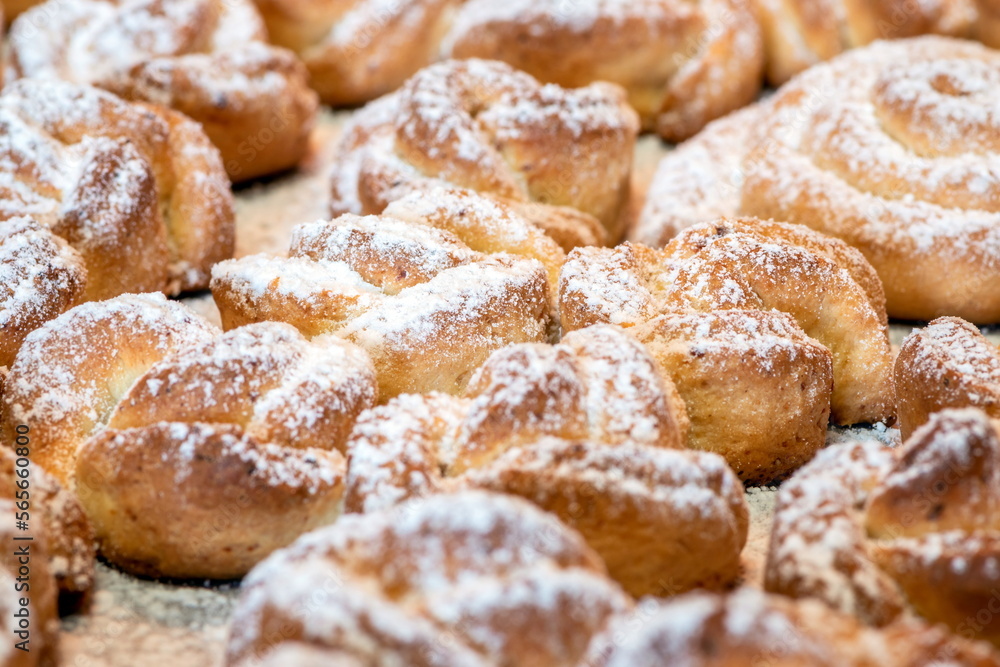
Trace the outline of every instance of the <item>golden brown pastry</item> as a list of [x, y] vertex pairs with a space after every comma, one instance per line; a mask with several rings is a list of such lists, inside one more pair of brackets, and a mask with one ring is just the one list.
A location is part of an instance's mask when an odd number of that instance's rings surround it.
[[310, 84], [319, 94], [323, 102], [336, 106], [347, 106], [361, 104], [394, 90], [419, 69], [439, 59], [441, 41], [460, 0], [401, 0], [389, 3], [378, 0], [254, 0], [266, 24], [271, 41], [296, 52], [309, 70]]
[[727, 595], [694, 592], [665, 602], [647, 602], [629, 614], [616, 617], [592, 644], [582, 667], [650, 667], [662, 665], [684, 665], [688, 667], [869, 667], [930, 667], [943, 664], [967, 667], [994, 667], [1000, 663], [1000, 656], [987, 645], [954, 635], [939, 627], [911, 620], [901, 621], [881, 630], [866, 628], [848, 615], [838, 614], [815, 602], [791, 600], [746, 588]]
[[831, 59], [845, 50], [865, 45], [880, 39], [897, 39], [929, 34], [950, 35], [960, 37], [969, 35], [973, 26], [981, 20], [976, 9], [977, 0], [931, 0], [920, 2], [905, 0], [754, 0], [763, 31], [769, 83], [776, 86], [783, 84], [796, 74], [819, 62]]
[[[30, 218], [18, 217], [0, 221], [0, 331], [4, 332], [0, 340], [0, 366], [10, 366], [25, 337], [36, 328], [82, 301], [86, 287], [87, 273], [81, 256], [61, 238], [52, 233]], [[0, 397], [2, 397], [2, 381], [0, 381]]]
[[1000, 581], [1000, 538], [997, 531], [1000, 447], [1000, 425], [975, 408], [937, 412], [896, 451], [874, 443], [855, 443], [828, 448], [779, 490], [766, 575], [767, 589], [795, 597], [816, 597], [871, 624], [883, 625], [910, 609], [932, 622], [943, 623], [960, 635], [1000, 642], [1000, 623], [989, 609], [996, 606], [994, 596]]
[[230, 636], [226, 664], [243, 667], [286, 645], [289, 654], [325, 658], [324, 664], [345, 656], [362, 665], [544, 665], [548, 667], [576, 667], [592, 638], [613, 616], [632, 608], [631, 600], [605, 577], [600, 560], [576, 533], [523, 500], [479, 491], [436, 496], [370, 515], [345, 516], [336, 525], [313, 532], [259, 565], [244, 581]]
[[[698, 214], [694, 197], [680, 199], [675, 212], [659, 188], [680, 173], [697, 173], [701, 192], [724, 192], [724, 199], [699, 206], [713, 214], [740, 214], [800, 223], [839, 238], [861, 250], [876, 269], [885, 287], [888, 314], [897, 318], [926, 320], [950, 314], [976, 322], [1000, 321], [1000, 292], [994, 289], [1000, 258], [996, 158], [993, 109], [1000, 58], [996, 52], [969, 42], [939, 37], [923, 37], [876, 44], [849, 52], [799, 75], [768, 101], [736, 119], [711, 127], [673, 162], [669, 155], [659, 169], [651, 199], [638, 228], [642, 239], [648, 241]], [[746, 147], [746, 154], [715, 162], [721, 138], [708, 136], [719, 132], [735, 137], [734, 148]]]
[[[829, 409], [837, 423], [875, 422], [893, 419], [892, 361], [881, 285], [862, 255], [840, 242], [798, 226], [746, 219], [732, 219], [690, 228], [660, 251], [629, 243], [614, 249], [584, 248], [572, 252], [560, 276], [560, 312], [563, 328], [568, 331], [604, 321], [624, 326], [648, 345], [677, 385], [692, 421], [691, 447], [722, 452], [746, 479], [790, 472], [823, 443]], [[781, 450], [780, 463], [768, 464]]]
[[559, 0], [467, 0], [458, 11], [444, 45], [445, 54], [458, 58], [483, 58], [503, 61], [544, 81], [573, 88], [604, 80], [624, 86], [633, 107], [640, 113], [644, 126], [670, 141], [682, 141], [699, 131], [707, 122], [750, 103], [760, 91], [764, 58], [761, 32], [752, 7], [741, 0], [701, 0], [697, 2], [670, 0], [585, 0], [569, 3]]
[[687, 419], [671, 382], [661, 376], [655, 362], [643, 346], [616, 327], [601, 326], [569, 333], [558, 346], [527, 344], [510, 346], [493, 354], [472, 380], [463, 399], [440, 394], [400, 396], [360, 417], [351, 438], [345, 507], [350, 512], [372, 512], [408, 499], [468, 486], [519, 495], [552, 512], [581, 533], [604, 560], [613, 578], [632, 594], [673, 594], [699, 585], [716, 587], [730, 583], [738, 575], [740, 554], [746, 538], [748, 512], [740, 482], [721, 458], [707, 453], [674, 451], [683, 446]]
[[11, 21], [19, 15], [34, 6], [42, 3], [45, 0], [0, 0], [0, 19]]
[[332, 213], [380, 214], [389, 203], [413, 191], [423, 192], [442, 185], [473, 190], [511, 204], [519, 213], [545, 227], [552, 224], [581, 230], [588, 235], [604, 227], [607, 242], [619, 239], [624, 230], [634, 145], [639, 125], [620, 88], [603, 82], [572, 90], [541, 84], [530, 76], [499, 62], [473, 60], [438, 63], [415, 74], [400, 90], [358, 110], [340, 140], [332, 173]]
[[1000, 350], [983, 336], [977, 327], [959, 318], [946, 317], [933, 320], [926, 328], [915, 330], [905, 339], [896, 360], [895, 371], [900, 427], [904, 440], [929, 419], [932, 414], [947, 408], [978, 407], [992, 417], [1000, 417]]
[[[234, 228], [232, 195], [217, 152], [197, 124], [177, 113], [159, 107], [128, 103], [94, 88], [63, 83], [25, 80], [9, 84], [0, 96], [0, 221], [27, 215], [55, 235], [63, 238], [80, 253], [87, 270], [85, 299], [105, 299], [126, 292], [163, 291], [171, 294], [207, 287], [211, 265], [232, 255]], [[43, 264], [26, 270], [54, 270]], [[5, 229], [18, 223], [4, 222]]]
[[316, 95], [308, 88], [307, 71], [291, 52], [268, 45], [262, 21], [251, 0], [78, 0], [68, 3], [52, 0], [22, 14], [10, 28], [8, 73], [14, 78], [60, 79], [79, 84], [94, 84], [130, 99], [170, 106], [196, 120], [222, 153], [225, 168], [234, 182], [293, 168], [305, 154], [317, 107]]
[[[287, 321], [308, 336], [331, 333], [355, 343], [370, 353], [378, 373], [380, 398], [387, 400], [401, 393], [462, 392], [472, 374], [492, 352], [510, 343], [546, 341], [553, 324], [547, 271], [539, 261], [506, 253], [488, 254], [471, 249], [457, 235], [433, 225], [448, 227], [433, 210], [423, 224], [382, 216], [359, 217], [349, 214], [331, 222], [321, 221], [296, 227], [287, 259], [257, 255], [219, 264], [214, 271], [212, 290], [226, 329], [268, 320]], [[479, 226], [456, 221], [450, 228], [463, 234], [477, 234]], [[478, 241], [489, 251], [496, 249], [486, 237]]]

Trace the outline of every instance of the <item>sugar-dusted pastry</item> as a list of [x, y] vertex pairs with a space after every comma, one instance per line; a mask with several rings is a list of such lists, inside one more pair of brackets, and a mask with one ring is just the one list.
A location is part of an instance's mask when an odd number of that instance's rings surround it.
[[196, 120], [222, 153], [225, 168], [234, 182], [293, 168], [305, 154], [317, 107], [316, 95], [308, 88], [307, 71], [292, 52], [268, 45], [263, 23], [251, 0], [50, 0], [22, 14], [10, 27], [8, 78], [56, 79], [102, 87], [126, 98], [168, 106]]
[[[67, 262], [55, 258], [71, 251], [57, 250], [58, 241], [41, 241], [36, 227], [44, 228], [76, 249], [86, 268], [84, 299], [106, 299], [127, 292], [162, 291], [172, 294], [207, 287], [211, 265], [232, 255], [234, 230], [233, 198], [218, 153], [198, 125], [175, 111], [139, 103], [129, 103], [97, 89], [60, 82], [24, 80], [9, 84], [0, 95], [0, 233], [9, 234], [28, 225], [37, 231], [20, 232], [4, 243], [31, 243], [34, 251], [17, 252], [21, 272], [52, 272]], [[35, 310], [34, 318], [54, 315], [51, 306]], [[12, 218], [30, 217], [37, 225]]]
[[977, 0], [927, 0], [920, 2], [903, 0], [753, 0], [759, 16], [763, 32], [767, 63], [767, 74], [771, 85], [781, 85], [796, 74], [822, 61], [828, 60], [848, 49], [866, 45], [880, 39], [898, 39], [929, 34], [938, 34], [962, 37], [971, 35], [974, 25], [984, 20], [977, 10]]
[[859, 253], [844, 244], [803, 227], [749, 219], [726, 219], [688, 229], [660, 251], [632, 243], [614, 249], [582, 248], [571, 253], [560, 279], [560, 314], [564, 331], [604, 322], [625, 326], [649, 347], [679, 388], [692, 422], [691, 447], [723, 452], [742, 475], [765, 482], [769, 474], [789, 473], [823, 444], [830, 409], [836, 423], [876, 422], [893, 419], [892, 359], [881, 287], [871, 267]]
[[[346, 462], [342, 450], [355, 417], [376, 402], [375, 370], [362, 350], [336, 337], [307, 341], [292, 326], [265, 322], [222, 334], [190, 314], [185, 307], [143, 294], [79, 306], [30, 335], [11, 370], [3, 414], [9, 442], [13, 423], [30, 427], [34, 459], [61, 475], [74, 490], [94, 527], [101, 554], [126, 570], [152, 576], [225, 579], [239, 577], [270, 552], [291, 542], [305, 530], [331, 522], [339, 515]], [[68, 386], [57, 378], [74, 378]]]
[[594, 635], [604, 629], [610, 618], [631, 609], [632, 601], [605, 576], [600, 560], [576, 533], [523, 500], [484, 492], [466, 492], [413, 501], [394, 509], [368, 515], [346, 516], [333, 526], [310, 533], [263, 562], [246, 577], [234, 615], [225, 664], [244, 667], [275, 654], [339, 665], [544, 665], [548, 667], [577, 667]]
[[[268, 320], [287, 321], [308, 336], [335, 334], [360, 346], [371, 355], [378, 373], [381, 399], [386, 400], [401, 393], [462, 392], [474, 372], [492, 352], [511, 343], [547, 341], [553, 328], [549, 282], [551, 274], [536, 257], [539, 246], [525, 242], [515, 249], [502, 234], [480, 236], [483, 226], [468, 218], [448, 224], [448, 215], [432, 207], [419, 212], [407, 207], [403, 220], [386, 215], [361, 217], [349, 214], [333, 220], [300, 225], [295, 229], [288, 258], [255, 255], [219, 264], [214, 270], [212, 290], [226, 329]], [[460, 239], [467, 238], [488, 252], [476, 251]], [[456, 217], [469, 216], [470, 212], [456, 208]], [[523, 251], [526, 256], [517, 255], [496, 250]], [[496, 215], [487, 207], [487, 217]]]
[[544, 81], [573, 88], [599, 81], [610, 81], [625, 87], [631, 104], [639, 113], [645, 126], [672, 142], [688, 138], [710, 121], [751, 102], [760, 90], [764, 57], [761, 31], [751, 4], [738, 0], [701, 0], [695, 3], [673, 0], [580, 0], [570, 3], [559, 0], [467, 0], [457, 12], [444, 46], [446, 54], [459, 58], [479, 57], [503, 61]]
[[978, 407], [994, 418], [1000, 417], [1000, 349], [984, 337], [976, 326], [958, 318], [944, 317], [932, 321], [927, 327], [913, 331], [904, 341], [895, 364], [895, 376], [900, 427], [904, 439], [930, 418], [933, 413], [949, 408]]
[[766, 573], [766, 589], [795, 597], [813, 597], [874, 625], [884, 625], [910, 610], [934, 623], [943, 623], [962, 636], [1000, 641], [1000, 623], [994, 614], [976, 614], [991, 605], [1000, 582], [1000, 532], [997, 528], [1000, 502], [1000, 425], [978, 409], [938, 411], [896, 451], [874, 443], [854, 443], [830, 447], [779, 490]]
[[382, 98], [357, 111], [341, 137], [332, 171], [332, 213], [379, 214], [392, 201], [414, 191], [425, 191], [443, 185], [473, 190], [511, 204], [519, 213], [543, 226], [579, 227], [587, 233], [604, 228], [606, 237], [597, 241], [615, 241], [624, 233], [634, 145], [640, 123], [620, 88], [603, 82], [572, 90], [544, 84], [500, 62], [472, 59], [444, 62], [423, 69], [408, 80], [399, 91]]
[[[801, 74], [761, 105], [712, 126], [661, 163], [634, 238], [651, 243], [661, 242], [680, 226], [698, 222], [702, 211], [713, 216], [740, 214], [804, 224], [856, 246], [872, 264], [885, 286], [888, 314], [896, 318], [926, 320], [948, 314], [981, 323], [1000, 321], [1000, 292], [993, 288], [1000, 273], [1000, 178], [996, 169], [998, 128], [992, 111], [997, 99], [1000, 53], [970, 42], [940, 37], [881, 42], [849, 52]], [[697, 182], [672, 204], [678, 178]], [[733, 148], [728, 158], [718, 159], [727, 143]]]

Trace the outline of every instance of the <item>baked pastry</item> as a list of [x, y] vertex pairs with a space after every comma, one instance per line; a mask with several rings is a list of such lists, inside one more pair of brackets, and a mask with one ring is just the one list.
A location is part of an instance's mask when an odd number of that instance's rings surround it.
[[[180, 306], [148, 296], [129, 296], [76, 308], [42, 328], [28, 340], [12, 369], [5, 409], [8, 423], [26, 424], [33, 430], [34, 458], [67, 476], [94, 526], [101, 554], [126, 570], [152, 576], [225, 579], [242, 576], [260, 559], [310, 528], [329, 523], [339, 515], [346, 463], [342, 451], [355, 417], [375, 402], [376, 383], [370, 360], [360, 349], [336, 337], [307, 342], [292, 326], [275, 323], [260, 323], [219, 335]], [[57, 377], [78, 378], [71, 388], [58, 386]]]
[[463, 0], [404, 0], [388, 3], [372, 0], [254, 0], [266, 24], [271, 41], [296, 52], [309, 70], [310, 84], [318, 93], [323, 102], [336, 106], [358, 105], [395, 90], [415, 72], [438, 59], [441, 41], [456, 8]]
[[44, 4], [27, 11], [12, 24], [9, 39], [9, 78], [57, 79], [102, 87], [126, 98], [170, 106], [197, 121], [222, 153], [225, 169], [234, 181], [246, 180], [294, 167], [304, 155], [317, 108], [316, 96], [308, 87], [306, 70], [291, 52], [265, 44], [266, 29], [251, 0], [75, 0], [71, 3], [49, 0], [52, 5]]
[[[217, 153], [197, 124], [174, 112], [149, 105], [128, 103], [97, 89], [64, 83], [25, 80], [9, 84], [0, 96], [0, 221], [27, 215], [76, 248], [87, 268], [85, 299], [105, 299], [125, 292], [162, 291], [172, 294], [207, 287], [211, 265], [233, 254], [234, 223], [232, 195]], [[54, 261], [54, 240], [36, 261]], [[26, 266], [25, 272], [54, 270], [50, 265]], [[37, 312], [37, 317], [52, 315], [51, 309]], [[20, 223], [6, 222], [4, 229]], [[18, 262], [29, 262], [27, 254]]]
[[1000, 350], [983, 336], [975, 326], [958, 318], [946, 317], [936, 319], [922, 329], [915, 330], [904, 340], [896, 360], [895, 373], [900, 428], [904, 440], [929, 419], [932, 414], [948, 408], [977, 407], [996, 419], [1000, 416]]
[[[87, 275], [82, 258], [71, 246], [30, 218], [18, 217], [0, 221], [0, 328], [3, 332], [0, 342], [0, 366], [9, 367], [27, 334], [83, 300]], [[0, 398], [3, 383], [0, 379]]]
[[335, 525], [307, 535], [262, 563], [245, 579], [233, 621], [225, 664], [244, 667], [287, 645], [294, 656], [304, 653], [329, 661], [346, 655], [360, 664], [455, 665], [507, 664], [576, 667], [593, 635], [604, 627], [610, 617], [631, 608], [631, 600], [605, 577], [600, 560], [573, 531], [521, 499], [480, 492], [467, 492], [414, 501], [392, 510], [361, 516], [345, 516]]
[[738, 0], [706, 0], [691, 3], [672, 0], [586, 0], [570, 3], [559, 0], [467, 0], [458, 11], [444, 46], [445, 54], [458, 58], [476, 57], [503, 61], [544, 81], [574, 88], [602, 80], [624, 86], [646, 129], [655, 131], [668, 141], [682, 141], [699, 131], [707, 122], [750, 103], [760, 91], [764, 61], [761, 33], [752, 5]]
[[976, 614], [990, 606], [1000, 579], [997, 522], [997, 462], [1000, 458], [999, 425], [979, 410], [967, 408], [936, 413], [906, 441], [901, 450], [891, 450], [874, 443], [853, 443], [827, 449], [783, 486], [778, 495], [765, 581], [768, 590], [796, 597], [814, 597], [875, 625], [887, 623], [909, 608], [932, 622], [943, 623], [962, 635], [1000, 642], [1000, 623], [993, 614]]
[[294, 230], [289, 257], [250, 256], [216, 265], [211, 288], [226, 330], [250, 323], [272, 320], [288, 322], [310, 337], [330, 332], [357, 344], [370, 353], [378, 373], [380, 399], [387, 400], [401, 393], [462, 392], [472, 374], [493, 351], [511, 343], [546, 341], [553, 323], [546, 270], [539, 261], [503, 253], [492, 255], [473, 251], [455, 235], [432, 226], [440, 217], [431, 216], [424, 225], [387, 217], [346, 215], [336, 220], [300, 225]]
[[[881, 289], [875, 274], [860, 254], [843, 244], [799, 226], [734, 218], [690, 228], [660, 251], [628, 243], [614, 249], [582, 248], [572, 252], [562, 271], [560, 285], [560, 315], [565, 332], [605, 321], [623, 326], [648, 345], [679, 389], [692, 422], [691, 447], [722, 452], [745, 479], [790, 472], [823, 444], [830, 409], [836, 423], [876, 422], [893, 419], [892, 358]], [[780, 451], [778, 468], [768, 463]], [[788, 411], [793, 418], [777, 420]]]
[[[799, 75], [767, 102], [741, 117], [742, 131], [724, 122], [705, 133], [723, 132], [732, 137], [747, 132], [733, 147], [747, 146], [747, 154], [716, 164], [691, 160], [699, 150], [686, 150], [682, 161], [661, 165], [656, 181], [669, 181], [674, 173], [696, 170], [705, 190], [736, 188], [738, 196], [726, 196], [726, 201], [703, 205], [714, 213], [738, 201], [738, 210], [722, 211], [800, 223], [842, 239], [860, 249], [876, 269], [885, 287], [888, 314], [896, 318], [926, 320], [950, 314], [976, 322], [1000, 321], [1000, 294], [993, 288], [1000, 259], [1000, 227], [997, 223], [997, 181], [990, 166], [996, 129], [988, 116], [1000, 54], [974, 43], [939, 37], [920, 38], [883, 42], [849, 52]], [[680, 201], [681, 215], [666, 215], [665, 225], [673, 226], [693, 210], [688, 199]], [[669, 210], [657, 183], [652, 190], [661, 204], [645, 209], [644, 215]], [[646, 219], [639, 225], [644, 239], [656, 237], [657, 220]], [[699, 136], [705, 158], [716, 155], [717, 140]], [[732, 179], [734, 161], [740, 176]]]
[[521, 344], [495, 352], [473, 378], [463, 398], [439, 394], [400, 396], [360, 417], [350, 440], [345, 510], [370, 513], [409, 499], [461, 488], [481, 488], [522, 496], [554, 514], [579, 531], [604, 560], [612, 576], [631, 594], [672, 594], [698, 586], [728, 585], [737, 575], [749, 517], [741, 485], [721, 458], [707, 453], [674, 451], [683, 446], [687, 420], [677, 394], [643, 346], [614, 327], [601, 326], [568, 334], [559, 345]]
[[45, 0], [0, 0], [0, 25], [4, 20], [11, 21], [25, 11], [36, 5], [40, 4]]
[[866, 45], [878, 39], [897, 39], [929, 34], [937, 34], [963, 37], [970, 34], [974, 25], [980, 21], [975, 0], [934, 0], [916, 3], [905, 0], [880, 0], [861, 2], [854, 0], [754, 0], [761, 24], [766, 52], [768, 81], [778, 87], [796, 74], [822, 61], [828, 60], [848, 49]]
[[822, 605], [808, 601], [794, 601], [745, 587], [727, 595], [693, 592], [671, 600], [641, 605], [629, 614], [616, 617], [594, 641], [583, 664], [587, 667], [650, 667], [675, 663], [692, 667], [769, 665], [773, 667], [835, 666], [844, 667], [929, 667], [942, 664], [987, 667], [1000, 664], [1000, 656], [987, 645], [950, 634], [942, 628], [911, 620], [901, 621], [879, 631], [864, 627], [849, 616], [832, 612]]
[[446, 185], [473, 190], [508, 202], [520, 213], [544, 227], [547, 219], [555, 218], [561, 226], [606, 229], [606, 241], [615, 242], [624, 232], [634, 146], [639, 124], [635, 113], [626, 105], [624, 92], [616, 86], [600, 83], [572, 90], [544, 84], [502, 63], [473, 59], [465, 61], [448, 61], [425, 68], [408, 80], [399, 91], [377, 100], [356, 113], [341, 137], [332, 171], [332, 214], [380, 214], [388, 203], [408, 193]]

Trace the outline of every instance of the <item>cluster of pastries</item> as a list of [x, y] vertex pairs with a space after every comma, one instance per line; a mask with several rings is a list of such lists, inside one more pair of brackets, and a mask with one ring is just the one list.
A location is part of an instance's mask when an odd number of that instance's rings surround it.
[[[37, 545], [31, 605], [41, 650], [28, 659], [0, 650], [0, 666], [58, 662], [58, 610], [93, 589], [95, 557], [142, 578], [243, 580], [226, 655], [227, 665], [533, 665], [577, 667], [656, 665], [1000, 665], [1000, 350], [973, 325], [1000, 322], [1000, 126], [1000, 54], [957, 36], [1000, 41], [1000, 10], [986, 0], [855, 1], [481, 0], [52, 0], [2, 3], [9, 20], [0, 108], [0, 507], [13, 517], [22, 459], [30, 458]], [[358, 106], [334, 141], [324, 183], [330, 217], [296, 225], [285, 253], [236, 256], [233, 183], [293, 169], [308, 152], [319, 102]], [[744, 554], [753, 518], [745, 487], [779, 484], [761, 582]], [[632, 162], [643, 131], [677, 142], [642, 197]], [[831, 425], [900, 433], [900, 444], [827, 436]], [[210, 289], [221, 329], [174, 297]], [[932, 320], [893, 347], [888, 318]], [[18, 562], [0, 556], [0, 587], [15, 580]], [[780, 89], [754, 103], [766, 80]], [[0, 613], [16, 604], [0, 594]]]

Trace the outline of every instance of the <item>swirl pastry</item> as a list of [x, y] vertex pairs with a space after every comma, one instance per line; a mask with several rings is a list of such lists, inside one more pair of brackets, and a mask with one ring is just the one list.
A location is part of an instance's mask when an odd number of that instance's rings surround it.
[[[692, 422], [691, 447], [723, 451], [732, 465], [747, 479], [793, 470], [823, 444], [830, 408], [836, 423], [876, 422], [893, 418], [892, 360], [881, 289], [875, 273], [859, 253], [837, 241], [798, 226], [736, 218], [690, 228], [660, 251], [628, 243], [615, 249], [583, 248], [572, 252], [560, 277], [560, 311], [563, 329], [569, 331], [604, 321], [624, 326], [648, 345], [680, 390]], [[796, 417], [776, 423], [775, 415], [788, 412]]]
[[170, 106], [197, 121], [222, 154], [225, 167], [232, 180], [245, 180], [294, 167], [305, 153], [317, 106], [316, 96], [308, 87], [306, 70], [292, 53], [266, 44], [264, 25], [250, 0], [75, 0], [71, 3], [51, 0], [22, 14], [11, 27], [8, 74], [13, 78], [60, 79], [75, 83], [96, 85], [130, 99]]
[[458, 11], [443, 50], [455, 58], [477, 57], [503, 61], [544, 81], [573, 88], [604, 80], [624, 86], [645, 127], [672, 141], [680, 141], [698, 132], [707, 122], [750, 103], [760, 90], [764, 60], [761, 33], [752, 6], [739, 0], [703, 0], [695, 3], [672, 0], [586, 0], [570, 3], [559, 0], [467, 0]]
[[[232, 195], [217, 153], [197, 124], [172, 111], [143, 104], [131, 104], [96, 89], [57, 82], [20, 81], [9, 84], [0, 97], [0, 220], [9, 234], [28, 223], [9, 220], [26, 215], [76, 248], [86, 267], [85, 300], [105, 299], [125, 292], [150, 291], [178, 292], [207, 287], [211, 265], [233, 253], [234, 220]], [[21, 279], [32, 272], [61, 272], [66, 281], [67, 259], [56, 260], [56, 240], [41, 241], [34, 231], [33, 252], [18, 253]], [[36, 319], [54, 314], [51, 306], [36, 311]], [[14, 236], [18, 243], [29, 242], [23, 231]], [[79, 287], [64, 291], [66, 295], [78, 293]]]
[[958, 318], [945, 317], [934, 320], [926, 327], [910, 334], [903, 343], [896, 361], [895, 370], [900, 427], [903, 437], [907, 437], [928, 420], [933, 413], [949, 408], [977, 407], [996, 419], [1000, 416], [1000, 350], [985, 338], [975, 326]]
[[473, 379], [463, 399], [439, 394], [401, 396], [362, 416], [352, 433], [345, 503], [347, 511], [375, 511], [411, 498], [463, 487], [482, 488], [521, 496], [554, 513], [580, 532], [605, 561], [612, 576], [632, 595], [676, 593], [697, 586], [726, 585], [737, 576], [747, 529], [748, 512], [739, 481], [720, 457], [705, 453], [673, 450], [683, 445], [686, 416], [670, 382], [661, 377], [655, 363], [643, 346], [616, 328], [603, 326], [569, 333], [560, 345], [518, 344], [494, 353]]
[[226, 665], [245, 667], [275, 652], [346, 664], [473, 665], [499, 664], [576, 667], [592, 638], [613, 616], [631, 608], [631, 600], [604, 576], [601, 562], [574, 531], [520, 499], [478, 492], [440, 495], [372, 515], [343, 517], [336, 525], [310, 533], [255, 568], [245, 580], [234, 617]]
[[767, 589], [795, 597], [814, 597], [875, 625], [887, 623], [909, 608], [932, 622], [944, 623], [962, 636], [983, 638], [997, 644], [1000, 638], [996, 593], [1000, 579], [997, 521], [1000, 449], [1000, 426], [980, 411], [970, 408], [937, 412], [897, 452], [874, 444], [858, 443], [827, 449], [779, 490], [766, 574]]
[[[155, 576], [222, 579], [241, 576], [272, 550], [289, 543], [305, 530], [332, 521], [339, 515], [346, 461], [341, 451], [355, 417], [375, 402], [375, 372], [363, 351], [335, 337], [308, 342], [288, 324], [262, 323], [220, 335], [177, 305], [147, 295], [127, 297], [81, 306], [52, 321], [29, 338], [11, 371], [4, 409], [5, 424], [26, 424], [32, 429], [35, 459], [71, 482], [94, 527], [102, 555], [129, 571]], [[61, 386], [59, 377], [78, 378], [73, 386]]]
[[828, 60], [849, 49], [865, 45], [879, 39], [896, 39], [931, 34], [967, 36], [979, 17], [975, 0], [931, 0], [920, 2], [905, 0], [754, 0], [762, 27], [766, 55], [768, 80], [776, 86], [783, 84], [796, 74], [822, 61]]
[[[546, 341], [553, 323], [546, 268], [539, 261], [506, 253], [490, 254], [475, 251], [452, 233], [431, 225], [448, 225], [435, 213], [419, 224], [386, 216], [344, 216], [333, 221], [300, 225], [295, 229], [287, 259], [256, 255], [216, 265], [211, 288], [226, 330], [252, 322], [274, 320], [288, 322], [310, 337], [330, 332], [359, 345], [371, 355], [378, 373], [380, 397], [386, 400], [401, 393], [462, 392], [474, 370], [495, 350], [511, 343]], [[482, 227], [473, 220], [468, 224], [456, 220], [453, 230], [474, 235]], [[485, 237], [477, 241], [488, 246], [498, 239]]]
[[850, 52], [801, 74], [761, 107], [743, 114], [742, 120], [707, 129], [706, 135], [722, 132], [738, 138], [734, 145], [747, 147], [745, 154], [717, 164], [694, 159], [699, 152], [706, 158], [718, 154], [719, 137], [702, 136], [693, 140], [701, 147], [685, 150], [681, 160], [662, 164], [650, 197], [661, 202], [646, 208], [640, 228], [643, 240], [657, 237], [656, 228], [670, 227], [697, 210], [688, 199], [679, 201], [679, 213], [673, 216], [660, 188], [676, 174], [698, 172], [702, 192], [737, 192], [718, 203], [701, 205], [716, 213], [735, 204], [737, 210], [723, 211], [804, 224], [842, 239], [861, 250], [876, 269], [885, 287], [888, 314], [898, 318], [928, 320], [940, 315], [954, 315], [976, 322], [1000, 321], [1000, 293], [993, 288], [1000, 268], [1000, 227], [997, 216], [995, 129], [990, 123], [1000, 55], [973, 43], [940, 37], [923, 37], [877, 44]]
[[973, 667], [991, 667], [1000, 664], [1000, 656], [987, 645], [950, 634], [941, 628], [912, 620], [901, 621], [881, 630], [868, 629], [847, 615], [837, 614], [814, 602], [791, 600], [745, 588], [728, 595], [695, 592], [664, 602], [649, 601], [628, 614], [616, 617], [593, 643], [583, 664], [587, 667], [651, 667], [668, 664], [695, 667], [768, 665], [778, 667], [927, 667], [944, 664]]
[[603, 227], [607, 239], [580, 238], [581, 242], [617, 240], [624, 231], [634, 145], [639, 126], [635, 113], [627, 106], [623, 92], [616, 86], [600, 83], [572, 90], [541, 84], [530, 76], [501, 63], [474, 59], [436, 64], [418, 72], [397, 92], [382, 98], [358, 111], [343, 133], [332, 172], [332, 213], [379, 214], [388, 203], [416, 190], [422, 192], [444, 185], [472, 190], [506, 202], [545, 229], [551, 225], [580, 230], [577, 234], [591, 237]]

